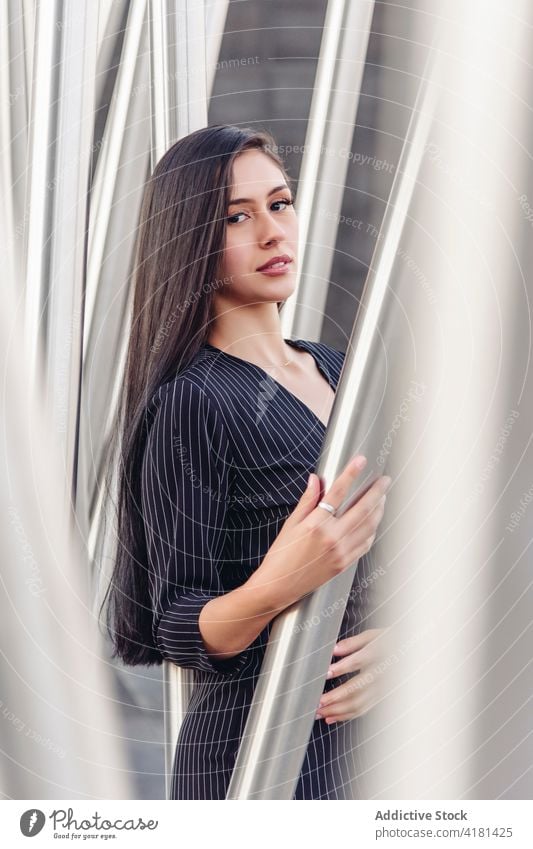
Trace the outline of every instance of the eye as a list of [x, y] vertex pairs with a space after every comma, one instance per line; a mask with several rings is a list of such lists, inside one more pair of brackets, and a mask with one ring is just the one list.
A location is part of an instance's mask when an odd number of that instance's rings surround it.
[[281, 199], [274, 201], [272, 205], [281, 203], [285, 204], [285, 208], [294, 204], [294, 200], [291, 198], [281, 198]]
[[245, 215], [245, 213], [241, 212], [242, 213], [237, 213], [230, 216], [226, 219], [228, 224], [238, 223], [237, 218], [241, 215]]
[[[278, 200], [274, 200], [271, 205], [271, 209], [278, 204], [283, 204], [282, 209], [286, 209], [294, 204], [293, 198], [279, 198]], [[239, 224], [239, 216], [242, 215], [246, 216], [248, 214], [245, 212], [234, 212], [233, 215], [229, 215], [226, 220], [228, 224]], [[278, 209], [274, 212], [281, 212], [281, 209]]]

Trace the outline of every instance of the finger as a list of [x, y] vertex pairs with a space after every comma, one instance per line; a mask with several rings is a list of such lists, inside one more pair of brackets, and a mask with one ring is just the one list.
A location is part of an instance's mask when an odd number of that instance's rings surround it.
[[[365, 553], [369, 551], [377, 538], [379, 526], [383, 518], [385, 507], [386, 496], [384, 494], [382, 498], [374, 508], [366, 515], [361, 520], [358, 524], [344, 535], [345, 543], [352, 549], [357, 549], [363, 547]], [[341, 528], [341, 534], [343, 533]]]
[[340, 720], [343, 715], [349, 718], [353, 718], [358, 715], [367, 702], [362, 693], [349, 697], [319, 710], [322, 719], [327, 722]]
[[317, 709], [317, 718], [320, 713], [320, 718], [330, 715], [337, 705], [349, 698], [353, 697], [353, 691], [347, 691], [346, 688], [346, 683], [338, 686], [333, 690], [323, 694], [320, 699]]
[[290, 527], [297, 524], [309, 515], [315, 508], [320, 494], [321, 488], [319, 484], [319, 479], [317, 475], [312, 473], [309, 478], [307, 487], [302, 494], [298, 503], [285, 521], [284, 527]]
[[352, 653], [338, 662], [331, 663], [326, 674], [326, 679], [334, 678], [348, 673], [361, 671], [363, 667], [373, 659], [368, 656], [366, 647], [356, 652]]
[[320, 709], [321, 717], [327, 724], [334, 722], [347, 720], [355, 718], [364, 714], [374, 705], [378, 703], [379, 699], [375, 694], [368, 690], [339, 701], [328, 707]]
[[351, 672], [355, 672], [361, 669], [364, 664], [370, 663], [381, 655], [377, 645], [374, 649], [374, 641], [386, 632], [386, 629], [367, 629], [359, 634], [341, 641], [333, 649], [334, 654], [343, 657], [343, 659], [331, 662], [326, 675], [327, 680]]
[[378, 665], [387, 657], [389, 651], [387, 644], [377, 639], [372, 640], [355, 652], [348, 654], [340, 660], [331, 663], [326, 674], [327, 679], [345, 674], [351, 672], [362, 671], [364, 669], [373, 674]]
[[354, 504], [342, 513], [337, 519], [339, 526], [338, 530], [342, 535], [351, 533], [361, 527], [365, 521], [369, 518], [374, 509], [379, 505], [389, 488], [391, 479], [385, 475], [377, 479], [361, 498]]
[[377, 701], [384, 697], [387, 687], [387, 670], [383, 670], [379, 665], [365, 665], [360, 669], [359, 674], [354, 675], [346, 684], [341, 685], [333, 691], [328, 691], [321, 699], [321, 705], [319, 709], [321, 712], [330, 705], [337, 706], [340, 701], [346, 698], [359, 699], [362, 694], [371, 694], [373, 698]]
[[373, 656], [369, 654], [367, 646], [364, 647], [355, 652], [348, 653], [343, 659], [330, 663], [326, 676], [327, 679], [337, 677], [347, 673], [360, 671], [364, 665], [372, 662]]
[[381, 634], [385, 632], [385, 629], [377, 629], [366, 629], [358, 634], [341, 640], [337, 642], [333, 650], [335, 654], [345, 655], [351, 652], [355, 652], [364, 647], [367, 643], [371, 641]]
[[355, 697], [362, 691], [368, 687], [371, 682], [359, 675], [355, 675], [348, 681], [335, 687], [334, 689], [322, 694], [317, 710], [321, 711], [339, 703], [344, 700]]
[[377, 702], [373, 699], [369, 699], [358, 703], [357, 705], [348, 707], [344, 713], [337, 714], [323, 719], [323, 721], [328, 725], [334, 724], [338, 722], [353, 720], [362, 716], [369, 712], [374, 707]]
[[[330, 488], [324, 493], [323, 500], [330, 504], [336, 509], [343, 503], [347, 493], [362, 470], [366, 465], [367, 461], [365, 457], [358, 455], [347, 464], [342, 472], [335, 480]], [[323, 516], [317, 516], [317, 519], [327, 518], [331, 518], [331, 514], [321, 508], [317, 508], [317, 513], [323, 514]]]

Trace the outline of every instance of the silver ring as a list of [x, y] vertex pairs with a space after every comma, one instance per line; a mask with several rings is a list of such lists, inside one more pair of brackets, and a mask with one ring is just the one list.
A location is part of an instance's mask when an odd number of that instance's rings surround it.
[[318, 505], [318, 507], [320, 507], [326, 510], [332, 514], [334, 517], [336, 513], [336, 508], [335, 508], [330, 504], [329, 503], [324, 501], [320, 501]]

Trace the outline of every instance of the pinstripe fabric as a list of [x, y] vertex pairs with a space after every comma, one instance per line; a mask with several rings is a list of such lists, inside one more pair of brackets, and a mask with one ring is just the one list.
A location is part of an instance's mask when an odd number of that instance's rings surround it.
[[[164, 657], [194, 671], [195, 688], [177, 740], [171, 795], [173, 799], [224, 799], [271, 628], [270, 623], [244, 651], [229, 660], [217, 660], [207, 654], [198, 626], [199, 612], [210, 599], [242, 584], [261, 562], [306, 487], [309, 473], [316, 468], [325, 431], [324, 425], [304, 403], [259, 367], [206, 344], [183, 372], [156, 392], [148, 407], [149, 432], [142, 467], [142, 511], [148, 551], [154, 641]], [[351, 799], [350, 781], [357, 744], [357, 720], [331, 723], [315, 720], [294, 799]], [[285, 341], [310, 353], [323, 376], [336, 389], [345, 354], [325, 344], [300, 340]], [[365, 597], [351, 594], [338, 639], [360, 632]], [[326, 692], [352, 676], [346, 675], [325, 682]], [[363, 557], [359, 563], [358, 576], [367, 568]]]

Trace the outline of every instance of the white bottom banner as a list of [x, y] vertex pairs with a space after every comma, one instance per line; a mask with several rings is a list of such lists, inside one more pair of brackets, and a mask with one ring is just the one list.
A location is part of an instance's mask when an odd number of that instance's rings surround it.
[[[59, 841], [127, 846], [177, 847], [192, 839], [200, 848], [228, 842], [235, 849], [252, 846], [256, 849], [272, 849], [272, 844], [286, 846], [288, 841], [305, 841], [310, 845], [353, 847], [363, 849], [371, 845], [382, 847], [478, 846], [531, 848], [533, 844], [530, 801], [468, 801], [348, 801], [335, 803], [334, 811], [328, 811], [320, 801], [302, 802], [296, 805], [281, 801], [246, 802], [202, 801], [94, 801], [5, 800], [1, 808], [3, 845], [11, 847], [28, 844], [28, 838], [36, 838], [35, 846], [57, 845]], [[306, 806], [302, 817], [301, 804]]]

